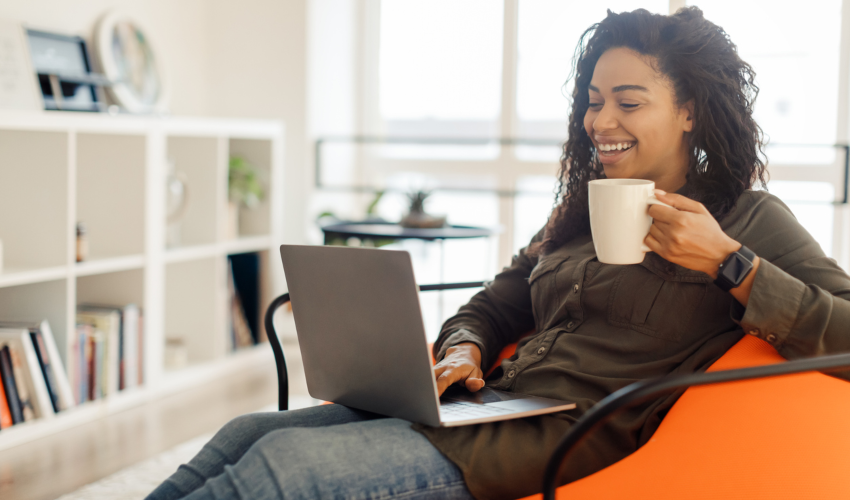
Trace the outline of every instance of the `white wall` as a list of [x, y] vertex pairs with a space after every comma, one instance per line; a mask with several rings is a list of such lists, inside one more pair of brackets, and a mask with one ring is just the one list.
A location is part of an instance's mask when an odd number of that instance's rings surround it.
[[131, 13], [143, 25], [157, 48], [162, 66], [172, 88], [171, 107], [172, 114], [189, 115], [208, 115], [209, 90], [206, 84], [209, 64], [208, 34], [209, 30], [207, 0], [201, 0], [15, 0], [1, 0], [0, 5], [0, 17], [22, 22], [30, 27], [78, 35], [90, 39], [93, 28], [100, 16], [109, 10], [118, 9]]
[[0, 0], [0, 18], [20, 21], [31, 27], [82, 35], [88, 39], [98, 18], [110, 9], [120, 9], [137, 18], [153, 41], [171, 89], [170, 112], [176, 115], [211, 116], [279, 119], [286, 124], [286, 211], [284, 235], [287, 242], [299, 243], [304, 241], [309, 222], [306, 209], [312, 183], [311, 144], [307, 132], [307, 0]]

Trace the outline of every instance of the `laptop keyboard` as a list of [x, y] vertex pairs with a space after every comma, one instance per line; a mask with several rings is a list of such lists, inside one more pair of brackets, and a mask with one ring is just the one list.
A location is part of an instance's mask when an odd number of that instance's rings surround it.
[[442, 403], [440, 406], [441, 415], [454, 418], [478, 418], [499, 415], [516, 412], [517, 410], [484, 404], [480, 404], [457, 401]]

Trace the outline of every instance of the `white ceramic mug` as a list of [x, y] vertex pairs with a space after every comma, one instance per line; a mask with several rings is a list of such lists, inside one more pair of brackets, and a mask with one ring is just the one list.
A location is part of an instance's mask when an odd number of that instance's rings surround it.
[[646, 252], [652, 251], [643, 243], [653, 221], [648, 212], [649, 206], [655, 204], [670, 206], [654, 198], [655, 185], [653, 181], [634, 179], [603, 179], [589, 181], [589, 210], [592, 236], [598, 259], [601, 263], [614, 264], [634, 264], [642, 262]]

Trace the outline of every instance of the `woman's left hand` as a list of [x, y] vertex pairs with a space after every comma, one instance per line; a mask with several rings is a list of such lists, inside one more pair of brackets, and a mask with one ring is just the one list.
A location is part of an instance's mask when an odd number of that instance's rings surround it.
[[666, 207], [662, 205], [650, 205], [649, 214], [653, 219], [653, 223], [645, 240], [646, 246], [663, 258], [688, 269], [703, 272], [716, 279], [720, 264], [731, 254], [739, 250], [742, 245], [727, 235], [707, 209], [700, 203], [678, 194], [668, 194], [660, 190], [656, 190], [657, 199], [673, 207]]

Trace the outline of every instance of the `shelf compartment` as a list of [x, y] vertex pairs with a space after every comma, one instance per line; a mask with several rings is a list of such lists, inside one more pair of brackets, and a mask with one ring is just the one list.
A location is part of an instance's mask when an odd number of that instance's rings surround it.
[[140, 135], [96, 134], [78, 134], [77, 139], [77, 220], [85, 225], [89, 250], [88, 259], [95, 260], [139, 254], [145, 251], [145, 188], [146, 138]]
[[270, 243], [270, 236], [256, 236], [254, 237], [243, 237], [235, 240], [231, 240], [224, 243], [225, 254], [234, 254], [268, 250]]
[[0, 215], [0, 239], [3, 243], [4, 267], [12, 269], [48, 268], [67, 264], [69, 235], [68, 217], [68, 137], [67, 133], [49, 132], [0, 130]]
[[216, 244], [210, 244], [208, 245], [201, 245], [171, 249], [165, 253], [165, 263], [171, 263], [184, 262], [194, 260], [209, 258], [221, 254], [220, 246]]
[[272, 140], [231, 138], [228, 145], [229, 157], [241, 157], [258, 169], [258, 176], [266, 195], [256, 208], [248, 209], [243, 207], [239, 208], [239, 237], [250, 237], [270, 234], [271, 206], [269, 200], [269, 195], [271, 188]]
[[0, 288], [0, 320], [9, 321], [17, 321], [36, 322], [44, 319], [48, 319], [57, 346], [63, 359], [63, 365], [67, 361], [64, 346], [66, 345], [68, 318], [68, 280], [64, 279]]
[[67, 276], [68, 270], [66, 266], [58, 266], [47, 268], [19, 269], [5, 267], [2, 273], [0, 273], [0, 288], [45, 282], [61, 279]]
[[179, 229], [173, 232], [180, 234], [167, 246], [174, 248], [211, 244], [217, 242], [218, 215], [222, 210], [220, 198], [223, 184], [218, 180], [220, 167], [219, 139], [215, 137], [182, 137], [172, 136], [167, 139], [167, 155], [169, 166], [176, 175], [185, 177], [186, 201], [185, 210], [178, 223]]
[[76, 281], [76, 304], [93, 304], [113, 306], [121, 308], [129, 304], [135, 304], [144, 309], [144, 270], [140, 268], [80, 276]]
[[110, 259], [101, 259], [77, 263], [75, 267], [75, 271], [76, 276], [87, 276], [142, 268], [145, 264], [145, 258], [143, 254], [112, 258]]
[[[165, 342], [166, 354], [179, 350], [177, 357], [185, 357], [189, 365], [200, 363], [224, 357], [226, 350], [225, 338], [226, 307], [226, 257], [218, 255], [213, 257], [166, 264], [165, 289]], [[176, 366], [164, 366], [170, 370]]]

